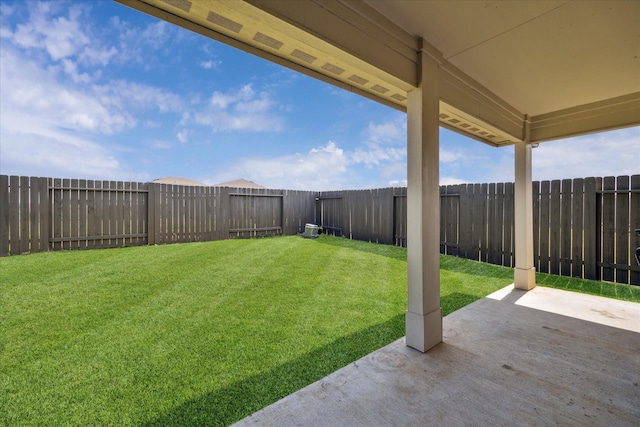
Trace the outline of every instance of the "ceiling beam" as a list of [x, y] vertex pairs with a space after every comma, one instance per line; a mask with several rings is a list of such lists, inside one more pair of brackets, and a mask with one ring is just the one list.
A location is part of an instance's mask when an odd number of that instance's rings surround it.
[[531, 117], [531, 142], [535, 143], [593, 133], [640, 125], [640, 91], [614, 98]]

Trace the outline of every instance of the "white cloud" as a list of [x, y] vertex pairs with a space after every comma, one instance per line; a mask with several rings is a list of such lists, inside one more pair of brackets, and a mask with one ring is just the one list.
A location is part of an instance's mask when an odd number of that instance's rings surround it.
[[179, 141], [184, 144], [185, 143], [188, 141], [188, 137], [190, 133], [191, 133], [189, 129], [182, 129], [176, 135]]
[[161, 140], [155, 140], [151, 141], [150, 146], [155, 149], [165, 150], [169, 149], [173, 147], [173, 144], [167, 141]]
[[440, 176], [439, 183], [441, 185], [452, 185], [468, 183], [466, 181], [455, 177]]
[[231, 90], [225, 93], [219, 92], [213, 92], [208, 105], [201, 108], [195, 108], [191, 114], [186, 114], [181, 124], [188, 124], [191, 120], [197, 124], [210, 127], [214, 132], [231, 131], [249, 131], [254, 132], [279, 131], [284, 128], [283, 118], [276, 113], [279, 107], [268, 92], [263, 91], [259, 92], [254, 91], [252, 85], [248, 84], [237, 90]]
[[441, 142], [439, 149], [439, 159], [441, 163], [453, 163], [463, 159], [469, 159], [469, 153], [465, 153], [460, 150], [454, 149], [447, 149]]
[[95, 66], [107, 63], [117, 50], [113, 47], [104, 47], [98, 38], [90, 37], [85, 13], [86, 5], [73, 5], [67, 10], [56, 10], [68, 6], [64, 3], [28, 3], [28, 17], [11, 28], [3, 21], [0, 55], [0, 85], [2, 89], [0, 100], [1, 161], [3, 174], [65, 176], [110, 179], [137, 179], [143, 175], [127, 172], [128, 166], [117, 158], [122, 149], [101, 142], [103, 135], [111, 135], [135, 128], [138, 124], [150, 122], [143, 115], [150, 111], [157, 113], [177, 113], [182, 107], [182, 99], [171, 92], [144, 84], [121, 80], [104, 80], [100, 69]]
[[79, 19], [83, 12], [82, 8], [76, 5], [69, 8], [67, 16], [49, 17], [55, 4], [38, 2], [29, 4], [30, 8], [30, 19], [26, 23], [18, 24], [12, 35], [15, 43], [24, 48], [35, 48], [44, 49], [54, 61], [76, 55], [90, 40], [81, 28]]
[[406, 116], [403, 115], [402, 117], [394, 121], [379, 124], [369, 123], [367, 133], [369, 141], [377, 144], [381, 143], [406, 144]]
[[367, 139], [363, 145], [357, 147], [349, 154], [350, 162], [357, 164], [362, 163], [369, 167], [376, 166], [391, 162], [404, 162], [406, 158], [406, 118], [403, 114], [399, 119], [378, 124], [370, 122], [365, 132]]
[[207, 61], [202, 61], [198, 63], [199, 66], [203, 68], [208, 70], [217, 68], [221, 63], [222, 62], [209, 60]]
[[635, 127], [620, 130], [542, 143], [539, 147], [533, 150], [533, 180], [541, 180], [562, 179], [613, 176], [640, 174], [640, 127]]
[[2, 109], [2, 127], [8, 127], [18, 131], [17, 122], [28, 129], [32, 121], [58, 128], [64, 128], [109, 134], [134, 125], [135, 121], [132, 115], [116, 103], [105, 105], [104, 98], [59, 81], [56, 76], [32, 60], [25, 57], [8, 46], [3, 46], [0, 53], [2, 64], [0, 71], [0, 85], [3, 89], [0, 105]]
[[8, 19], [13, 13], [15, 9], [15, 8], [12, 7], [5, 3], [0, 3], [0, 14], [3, 18]]
[[393, 161], [406, 161], [406, 148], [384, 147], [372, 144], [364, 147], [358, 147], [349, 155], [353, 163], [362, 163], [368, 166], [377, 166], [383, 163]]
[[296, 154], [267, 159], [251, 158], [242, 159], [225, 172], [204, 182], [212, 184], [243, 178], [248, 179], [270, 188], [276, 188], [310, 190], [323, 190], [335, 188], [342, 188], [347, 182], [345, 176], [348, 165], [348, 160], [343, 149], [339, 148], [334, 142], [330, 142], [325, 145], [313, 148], [305, 154]]
[[123, 165], [106, 148], [90, 139], [73, 136], [67, 132], [54, 130], [46, 125], [42, 126], [32, 123], [28, 129], [20, 132], [16, 132], [3, 126], [0, 130], [0, 137], [2, 141], [0, 148], [0, 168], [3, 174], [12, 174], [28, 176], [41, 176], [71, 178], [134, 180], [144, 180], [148, 178], [143, 174], [125, 171]]

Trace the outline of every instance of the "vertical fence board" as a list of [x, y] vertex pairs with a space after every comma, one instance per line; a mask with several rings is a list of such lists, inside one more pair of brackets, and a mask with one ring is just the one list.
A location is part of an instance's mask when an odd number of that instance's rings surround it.
[[197, 234], [199, 241], [203, 241], [207, 240], [204, 235], [205, 233], [205, 227], [204, 204], [204, 192], [206, 189], [206, 187], [195, 187], [196, 193], [195, 195], [196, 199], [196, 222], [197, 226], [195, 231]]
[[161, 232], [160, 243], [164, 244], [173, 243], [173, 213], [175, 200], [172, 196], [172, 190], [173, 186], [169, 184], [161, 184], [161, 195], [162, 217]]
[[210, 209], [211, 223], [211, 227], [212, 239], [218, 240], [222, 239], [221, 234], [220, 214], [221, 210], [219, 209], [220, 201], [220, 187], [215, 187], [210, 189], [211, 191], [211, 198], [208, 203], [208, 209]]
[[116, 220], [117, 198], [116, 188], [117, 184], [115, 181], [103, 181], [102, 193], [103, 197], [103, 232], [105, 236], [103, 240], [103, 244], [106, 247], [115, 247], [115, 242], [112, 236], [116, 234]]
[[470, 249], [469, 245], [471, 232], [470, 229], [470, 216], [469, 207], [470, 207], [468, 190], [469, 186], [466, 184], [461, 184], [458, 186], [459, 198], [459, 223], [458, 256], [465, 258], [469, 257]]
[[514, 265], [513, 259], [514, 233], [514, 208], [515, 210], [514, 201], [514, 183], [505, 183], [504, 192], [504, 225], [503, 230], [504, 234], [503, 241], [503, 266], [513, 267]]
[[87, 205], [87, 197], [88, 193], [87, 188], [87, 180], [83, 179], [78, 180], [78, 204], [79, 202], [78, 211], [78, 234], [80, 238], [78, 242], [78, 249], [86, 249], [87, 245], [87, 224], [88, 220]]
[[70, 228], [70, 233], [64, 237], [69, 237], [69, 248], [76, 251], [79, 247], [79, 193], [78, 187], [80, 182], [76, 179], [71, 179], [69, 189], [69, 208], [70, 216], [69, 220]]
[[482, 216], [481, 194], [482, 188], [481, 184], [474, 184], [473, 187], [472, 207], [473, 211], [472, 218], [472, 255], [470, 259], [478, 261], [480, 260], [480, 256], [482, 235], [482, 227], [484, 218]]
[[20, 195], [19, 199], [20, 207], [20, 238], [19, 242], [20, 246], [20, 253], [29, 253], [30, 249], [30, 227], [29, 229], [30, 221], [29, 204], [30, 182], [29, 177], [20, 177], [20, 190], [19, 188]]
[[103, 237], [109, 235], [109, 223], [107, 218], [109, 215], [109, 201], [108, 197], [109, 181], [95, 181], [95, 186], [100, 190], [96, 192], [96, 230], [98, 234], [95, 236], [100, 236], [100, 239], [96, 240], [96, 246], [103, 247], [108, 247], [108, 240]]
[[42, 177], [43, 178], [39, 178], [40, 194], [40, 206], [41, 212], [40, 216], [41, 220], [40, 227], [40, 251], [45, 252], [50, 250], [50, 232], [51, 210], [51, 203], [49, 187], [52, 181], [51, 179]]
[[629, 284], [629, 272], [622, 266], [630, 265], [630, 226], [629, 199], [630, 193], [629, 176], [620, 176], [616, 178], [617, 183], [616, 188], [617, 192], [616, 197], [615, 219], [616, 239], [615, 257], [614, 261], [615, 265], [621, 265], [622, 268], [616, 269], [616, 283]]
[[584, 277], [588, 279], [597, 280], [600, 278], [598, 262], [600, 239], [600, 235], [599, 212], [597, 191], [601, 190], [601, 180], [591, 177], [584, 180], [584, 253]]
[[120, 217], [118, 233], [123, 236], [119, 241], [119, 246], [130, 246], [131, 242], [131, 238], [126, 236], [131, 234], [131, 184], [127, 182], [118, 182], [118, 189], [123, 191], [119, 191], [121, 200], [120, 203], [121, 209], [119, 209], [119, 215]]
[[191, 231], [190, 223], [192, 212], [192, 201], [193, 203], [191, 190], [193, 187], [191, 186], [182, 186], [183, 192], [184, 201], [183, 222], [183, 233], [182, 242], [190, 242], [192, 238]]
[[576, 277], [583, 277], [583, 250], [584, 228], [584, 211], [583, 207], [584, 193], [584, 179], [576, 179], [573, 181], [572, 206], [572, 222], [571, 226], [572, 238], [572, 251], [571, 276]]
[[[534, 265], [539, 272], [540, 270], [540, 243], [541, 239], [540, 232], [540, 228], [541, 202], [540, 204], [541, 196], [541, 189], [539, 180], [532, 183], [533, 211], [533, 246]], [[514, 203], [514, 216], [515, 214], [515, 201]], [[515, 261], [514, 259], [513, 265], [515, 265]], [[515, 224], [515, 217], [514, 222]]]
[[226, 239], [229, 234], [229, 230], [231, 226], [231, 220], [230, 199], [230, 195], [231, 189], [227, 187], [222, 187], [220, 193], [220, 219], [221, 235]]
[[176, 194], [174, 194], [174, 185], [166, 184], [164, 198], [165, 196], [164, 205], [164, 210], [166, 221], [166, 226], [164, 230], [165, 234], [165, 240], [162, 242], [166, 244], [176, 242], [175, 238], [176, 234], [175, 225], [177, 221], [178, 205], [178, 198]]
[[[630, 211], [631, 242], [636, 242], [631, 245], [631, 250], [635, 255], [636, 248], [640, 248], [640, 232], [636, 233], [635, 230], [640, 230], [640, 175], [633, 175], [631, 176]], [[640, 271], [630, 271], [630, 284], [635, 285], [640, 285]], [[633, 260], [630, 262], [636, 267], [640, 268], [640, 262]]]
[[123, 246], [123, 241], [125, 240], [121, 237], [123, 235], [125, 214], [124, 209], [124, 183], [121, 181], [116, 181], [116, 210], [115, 208], [116, 215], [115, 222], [116, 226], [115, 233], [116, 238], [114, 240], [115, 246], [119, 247]]
[[488, 186], [487, 211], [487, 254], [486, 261], [493, 264], [498, 264], [496, 243], [497, 245], [497, 233], [496, 229], [499, 225], [497, 220], [498, 216], [497, 209], [496, 183], [490, 183]]
[[9, 255], [9, 238], [10, 216], [9, 185], [9, 177], [6, 175], [0, 175], [0, 256], [5, 256]]
[[615, 280], [615, 270], [613, 267], [614, 262], [615, 240], [615, 213], [616, 195], [613, 191], [615, 190], [615, 178], [611, 176], [604, 178], [602, 187], [601, 202], [602, 246], [602, 252], [599, 260], [602, 265], [602, 280], [611, 282]]
[[560, 220], [561, 214], [561, 202], [560, 200], [561, 180], [551, 180], [550, 213], [549, 219], [550, 235], [549, 233], [550, 242], [549, 246], [550, 252], [550, 268], [549, 272], [556, 275], [560, 273], [560, 238], [561, 224]]
[[9, 214], [10, 218], [9, 223], [10, 223], [9, 230], [9, 253], [12, 255], [20, 254], [20, 193], [19, 189], [20, 185], [20, 178], [17, 176], [10, 176], [9, 179], [10, 183], [9, 202]]
[[569, 178], [561, 181], [561, 187], [560, 234], [560, 271], [562, 276], [571, 276], [571, 266], [572, 258], [571, 254], [572, 244], [571, 240], [572, 238], [571, 233], [572, 229], [571, 225], [572, 217], [571, 209], [572, 189], [572, 182]]
[[184, 204], [183, 229], [183, 235], [182, 242], [190, 242], [192, 238], [190, 224], [191, 226], [192, 204], [192, 186], [183, 186]]
[[504, 209], [504, 183], [496, 183], [496, 189], [495, 200], [494, 215], [492, 219], [493, 225], [493, 234], [492, 234], [494, 258], [494, 263], [498, 265], [502, 265], [504, 261], [503, 262], [504, 245], [503, 247]]
[[38, 178], [32, 177], [30, 180], [29, 205], [29, 222], [30, 238], [28, 251], [32, 253], [39, 252], [39, 226], [40, 220], [39, 215], [40, 211], [39, 202], [39, 193]]
[[129, 202], [129, 210], [127, 213], [127, 221], [125, 224], [125, 233], [128, 229], [128, 235], [131, 235], [126, 239], [127, 243], [127, 246], [137, 246], [138, 237], [134, 237], [143, 231], [139, 229], [138, 223], [139, 219], [138, 207], [139, 197], [142, 193], [139, 192], [140, 183], [135, 182], [125, 183], [125, 189]]
[[439, 225], [440, 229], [439, 233], [440, 239], [440, 254], [446, 254], [446, 225], [448, 218], [448, 211], [446, 208], [446, 196], [445, 198], [446, 190], [446, 186], [440, 186], [439, 189], [440, 195], [439, 199], [440, 207], [440, 223]]
[[395, 226], [394, 237], [394, 245], [402, 247], [406, 247], [407, 234], [406, 229], [407, 218], [406, 207], [407, 193], [406, 188], [394, 188], [394, 222]]
[[171, 201], [171, 206], [168, 215], [169, 224], [167, 232], [168, 232], [168, 242], [175, 243], [180, 241], [179, 237], [180, 231], [181, 202], [182, 202], [179, 191], [179, 187], [176, 185], [167, 185], [167, 195]]
[[148, 244], [151, 245], [159, 244], [158, 235], [160, 224], [159, 193], [159, 184], [153, 183], [148, 183], [148, 194], [147, 205], [148, 217], [147, 222]]
[[199, 237], [197, 233], [197, 223], [198, 217], [196, 209], [197, 209], [196, 188], [195, 186], [188, 186], [189, 203], [188, 216], [188, 227], [187, 231], [188, 235], [187, 241], [193, 242], [199, 240]]
[[96, 231], [96, 220], [95, 197], [96, 191], [93, 189], [95, 188], [93, 179], [86, 182], [87, 194], [86, 206], [87, 212], [87, 222], [86, 229], [87, 237], [91, 237], [86, 241], [86, 248], [95, 248], [96, 246], [95, 241], [92, 237], [99, 235]]
[[489, 252], [488, 247], [488, 231], [489, 213], [488, 209], [489, 191], [489, 185], [484, 182], [481, 186], [480, 194], [479, 215], [480, 223], [479, 221], [480, 235], [480, 261], [484, 262], [488, 262], [488, 256]]
[[540, 272], [549, 273], [550, 269], [550, 248], [550, 191], [551, 185], [550, 181], [541, 181], [540, 202]]
[[183, 229], [184, 207], [184, 202], [183, 187], [178, 185], [172, 185], [173, 192], [173, 196], [176, 202], [174, 205], [175, 210], [173, 213], [173, 227], [172, 231], [174, 235], [174, 242], [181, 243], [183, 242]]
[[[71, 183], [70, 179], [62, 179], [61, 192], [62, 194], [61, 211], [62, 231], [60, 237], [60, 238], [64, 238], [65, 236], [69, 236], [71, 231], [71, 193], [70, 189]], [[69, 250], [71, 247], [69, 240], [63, 239], [62, 244], [62, 248], [65, 250]]]

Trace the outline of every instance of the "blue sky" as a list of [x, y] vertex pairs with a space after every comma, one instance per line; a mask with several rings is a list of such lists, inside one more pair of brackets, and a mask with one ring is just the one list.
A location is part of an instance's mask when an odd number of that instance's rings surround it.
[[[148, 181], [167, 176], [185, 177], [209, 185], [242, 178], [273, 188], [320, 190], [398, 186], [406, 183], [406, 118], [405, 114], [137, 12], [112, 1], [99, 0], [79, 2], [3, 1], [0, 5], [0, 174], [110, 180]], [[541, 144], [533, 153], [533, 175], [536, 180], [640, 173], [640, 127]], [[513, 147], [496, 149], [441, 128], [440, 180], [443, 184], [469, 182], [501, 182], [513, 180]]]

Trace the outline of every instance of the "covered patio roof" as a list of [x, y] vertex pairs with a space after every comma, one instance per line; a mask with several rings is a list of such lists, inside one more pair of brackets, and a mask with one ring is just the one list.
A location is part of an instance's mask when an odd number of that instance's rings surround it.
[[419, 52], [425, 51], [439, 62], [442, 71], [439, 78], [440, 125], [495, 146], [509, 145], [524, 141], [530, 127], [529, 143], [533, 143], [640, 124], [640, 1], [529, 1], [507, 2], [483, 1], [333, 0], [117, 0], [122, 3], [167, 21], [402, 110], [407, 108], [407, 92], [419, 84]]

